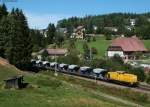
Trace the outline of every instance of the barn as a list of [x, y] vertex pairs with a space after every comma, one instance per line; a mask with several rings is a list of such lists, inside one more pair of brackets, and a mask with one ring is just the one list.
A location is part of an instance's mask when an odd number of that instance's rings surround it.
[[133, 60], [137, 59], [139, 54], [143, 54], [147, 52], [148, 51], [145, 47], [143, 43], [140, 39], [135, 36], [131, 36], [133, 37], [121, 37], [114, 39], [109, 47], [108, 46], [107, 52], [107, 56], [110, 58], [117, 54], [118, 55], [123, 58], [123, 59], [128, 60], [128, 59]]

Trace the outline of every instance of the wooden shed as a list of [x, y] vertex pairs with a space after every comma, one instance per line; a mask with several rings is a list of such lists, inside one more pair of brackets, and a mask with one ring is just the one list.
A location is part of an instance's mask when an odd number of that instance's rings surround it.
[[5, 80], [4, 79], [5, 84], [5, 88], [9, 88], [7, 89], [12, 88], [19, 89], [24, 87], [23, 78], [23, 76], [14, 76], [10, 78], [9, 78]]

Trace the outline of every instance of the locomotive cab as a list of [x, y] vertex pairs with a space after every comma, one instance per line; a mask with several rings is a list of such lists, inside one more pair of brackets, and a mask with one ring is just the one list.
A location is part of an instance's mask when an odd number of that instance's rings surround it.
[[124, 83], [130, 85], [134, 85], [138, 84], [138, 80], [136, 75], [127, 73], [123, 71], [118, 71], [114, 72], [108, 72], [106, 76], [108, 80], [114, 81], [117, 82]]

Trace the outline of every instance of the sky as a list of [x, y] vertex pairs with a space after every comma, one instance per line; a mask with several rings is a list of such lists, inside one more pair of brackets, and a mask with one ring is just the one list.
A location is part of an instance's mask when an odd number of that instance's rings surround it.
[[50, 22], [53, 23], [57, 24], [57, 21], [62, 19], [64, 18], [68, 18], [74, 16], [82, 17], [88, 15], [97, 15], [104, 14], [121, 12], [140, 13], [150, 12], [150, 0], [0, 0], [0, 3], [5, 2], [6, 6], [7, 6], [9, 11], [14, 7], [14, 8], [18, 8], [22, 9], [26, 16], [29, 24], [30, 28], [43, 29], [47, 27]]

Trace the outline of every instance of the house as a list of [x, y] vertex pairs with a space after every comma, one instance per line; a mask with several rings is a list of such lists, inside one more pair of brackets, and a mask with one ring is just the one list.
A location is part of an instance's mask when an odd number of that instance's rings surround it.
[[105, 30], [108, 30], [114, 32], [118, 32], [118, 28], [114, 27], [104, 27]]
[[134, 19], [130, 19], [130, 24], [131, 26], [135, 26], [136, 20]]
[[47, 37], [47, 29], [42, 29], [40, 30], [39, 30], [42, 35], [44, 35], [44, 37]]
[[75, 29], [74, 30], [74, 31], [72, 35], [71, 34], [71, 38], [84, 39], [85, 37], [85, 30], [84, 26], [79, 26]]
[[113, 43], [108, 47], [107, 51], [107, 55], [109, 58], [112, 57], [117, 54], [125, 60], [131, 59], [132, 60], [136, 59], [138, 58], [138, 54], [142, 54], [147, 52], [148, 51], [145, 47], [142, 41], [135, 36], [131, 37], [128, 38], [126, 37], [121, 37], [117, 38], [111, 42]]
[[67, 33], [67, 28], [57, 28], [57, 30], [56, 31], [60, 33], [65, 34]]
[[[68, 50], [66, 49], [58, 49], [46, 48], [48, 49], [44, 49], [39, 52], [38, 53], [38, 58], [40, 55], [42, 59], [43, 56], [48, 56], [52, 58], [53, 58], [61, 56], [66, 56], [68, 54]], [[39, 60], [40, 60], [40, 59], [39, 58]]]
[[47, 51], [49, 56], [56, 56], [54, 55], [59, 56], [66, 56], [68, 51], [67, 49], [46, 49], [46, 51]]

